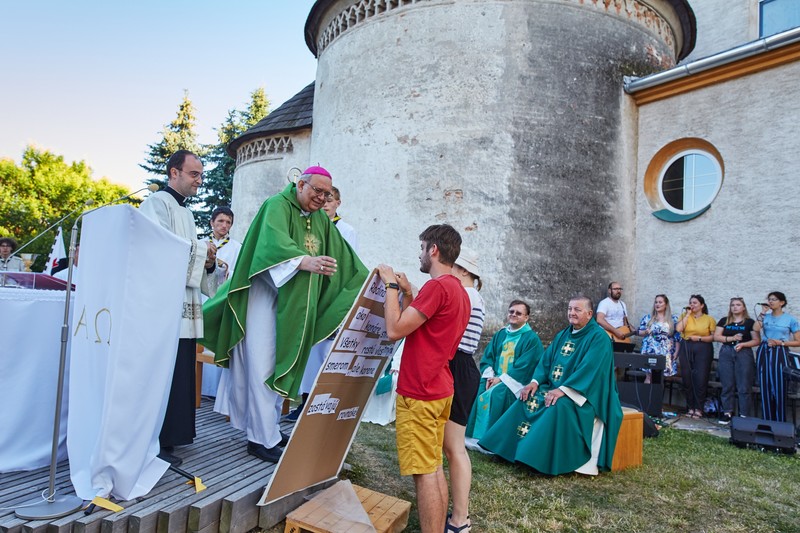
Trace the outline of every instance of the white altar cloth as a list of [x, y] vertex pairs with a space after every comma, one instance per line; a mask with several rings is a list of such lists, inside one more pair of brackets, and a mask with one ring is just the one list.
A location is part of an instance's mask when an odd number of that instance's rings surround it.
[[[7, 288], [0, 288], [0, 403], [3, 407], [0, 411], [0, 472], [30, 470], [50, 465], [60, 351], [60, 334], [63, 321], [65, 298], [65, 291]], [[66, 378], [62, 407], [58, 455], [59, 462], [66, 458], [67, 401]]]

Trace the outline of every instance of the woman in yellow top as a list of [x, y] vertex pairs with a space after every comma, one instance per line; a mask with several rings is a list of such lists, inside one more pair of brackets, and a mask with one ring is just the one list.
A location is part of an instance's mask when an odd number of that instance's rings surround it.
[[703, 415], [703, 409], [707, 394], [708, 381], [713, 357], [713, 344], [716, 322], [709, 314], [704, 298], [698, 294], [690, 296], [689, 306], [681, 316], [676, 326], [676, 330], [682, 335], [683, 340], [680, 344], [678, 358], [688, 409], [688, 416], [694, 419], [700, 419]]

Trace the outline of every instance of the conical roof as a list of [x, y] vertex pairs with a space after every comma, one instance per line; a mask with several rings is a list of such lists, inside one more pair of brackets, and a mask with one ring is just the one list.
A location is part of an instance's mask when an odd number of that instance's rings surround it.
[[231, 141], [227, 147], [228, 154], [235, 159], [238, 148], [250, 139], [272, 135], [276, 133], [287, 132], [311, 127], [312, 123], [313, 106], [315, 83], [314, 81], [307, 86], [238, 137]]

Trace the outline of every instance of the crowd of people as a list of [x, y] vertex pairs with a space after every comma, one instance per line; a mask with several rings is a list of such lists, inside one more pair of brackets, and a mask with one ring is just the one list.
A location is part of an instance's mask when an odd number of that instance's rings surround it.
[[[383, 264], [376, 268], [387, 291], [384, 305], [386, 333], [394, 341], [404, 339], [403, 361], [396, 379], [396, 434], [400, 473], [414, 477], [422, 531], [468, 533], [471, 463], [465, 447], [485, 450], [552, 476], [574, 471], [592, 476], [610, 468], [623, 415], [615, 382], [613, 343], [641, 338], [641, 353], [665, 356], [664, 375], [682, 377], [689, 418], [702, 418], [716, 342], [720, 344], [718, 373], [722, 385], [720, 422], [729, 422], [734, 415], [753, 415], [753, 385], [760, 386], [762, 419], [785, 420], [783, 368], [788, 365], [790, 348], [800, 346], [800, 322], [786, 312], [786, 295], [770, 291], [758, 316], [750, 318], [744, 298], [731, 298], [727, 315], [718, 321], [710, 316], [703, 296], [694, 293], [681, 313], [675, 313], [666, 294], [656, 294], [651, 310], [633, 327], [618, 282], [608, 284], [608, 296], [595, 308], [591, 299], [580, 293], [567, 301], [567, 324], [546, 348], [530, 323], [531, 305], [517, 298], [508, 305], [507, 325], [493, 335], [477, 365], [475, 360], [486, 317], [478, 254], [461, 244], [461, 235], [448, 224], [431, 225], [420, 234], [420, 270], [431, 277], [420, 289], [412, 286], [405, 274]], [[160, 457], [176, 466], [181, 460], [174, 449], [194, 440], [195, 357], [197, 340], [212, 350], [221, 368], [214, 407], [247, 435], [247, 452], [265, 461], [277, 463], [290, 437], [280, 432], [281, 409], [286, 398], [304, 398], [290, 419], [299, 416], [332, 340], [369, 273], [358, 257], [356, 232], [336, 213], [342, 199], [329, 171], [316, 165], [263, 203], [241, 244], [229, 237], [235, 214], [225, 206], [212, 212], [210, 240], [198, 239], [193, 215], [185, 204], [203, 182], [203, 163], [195, 154], [181, 149], [167, 163], [168, 187], [147, 197], [139, 212], [191, 243], [180, 334], [171, 388], [160, 438]], [[19, 269], [14, 239], [0, 238], [0, 269]], [[443, 454], [449, 460], [450, 488], [443, 473]]]
[[[789, 353], [791, 348], [800, 346], [800, 324], [796, 318], [784, 311], [788, 300], [783, 292], [771, 291], [765, 301], [757, 304], [760, 310], [755, 318], [750, 317], [745, 300], [741, 297], [730, 298], [727, 315], [718, 320], [710, 316], [705, 300], [701, 294], [693, 294], [679, 314], [673, 313], [669, 298], [664, 294], [656, 294], [651, 312], [643, 316], [636, 329], [630, 327], [625, 306], [621, 299], [623, 288], [615, 281], [608, 286], [609, 296], [598, 307], [597, 320], [615, 342], [629, 340], [633, 336], [641, 336], [641, 353], [665, 356], [666, 364], [663, 376], [680, 376], [687, 405], [687, 416], [694, 419], [703, 419], [708, 396], [708, 388], [714, 357], [714, 343], [719, 343], [717, 369], [721, 390], [720, 396], [719, 423], [728, 424], [734, 415], [757, 416], [767, 420], [784, 421], [786, 417], [784, 368], [790, 366]], [[760, 390], [761, 408], [758, 412], [754, 409], [753, 390], [756, 385]]]

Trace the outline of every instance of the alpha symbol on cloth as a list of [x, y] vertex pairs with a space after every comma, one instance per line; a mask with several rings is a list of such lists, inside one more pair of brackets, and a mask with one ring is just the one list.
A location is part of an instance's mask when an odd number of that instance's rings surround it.
[[560, 381], [560, 379], [563, 375], [563, 366], [559, 365], [557, 365], [554, 369], [552, 373], [552, 377], [553, 381]]
[[529, 412], [533, 412], [537, 410], [540, 405], [538, 398], [539, 397], [533, 396], [532, 396], [525, 402], [526, 408], [527, 408]]
[[518, 437], [522, 438], [526, 436], [529, 431], [530, 425], [530, 423], [526, 422], [524, 422], [519, 425], [517, 429], [517, 433]]
[[567, 341], [562, 347], [560, 353], [565, 356], [570, 356], [575, 350], [575, 343], [571, 341]]
[[314, 235], [310, 233], [306, 233], [304, 241], [304, 247], [308, 250], [311, 255], [317, 255], [320, 247], [320, 242], [318, 238]]

